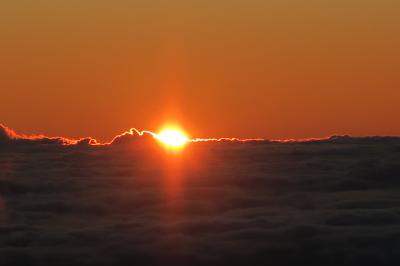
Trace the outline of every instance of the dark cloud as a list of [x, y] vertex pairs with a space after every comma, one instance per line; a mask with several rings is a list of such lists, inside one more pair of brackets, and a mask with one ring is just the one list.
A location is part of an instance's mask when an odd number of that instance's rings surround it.
[[142, 143], [148, 143], [155, 142], [154, 133], [147, 131], [143, 131], [141, 132], [133, 128], [128, 131], [116, 136], [108, 143], [99, 143], [96, 139], [89, 137], [78, 139], [76, 140], [63, 137], [49, 137], [41, 135], [20, 135], [11, 129], [1, 124], [0, 125], [0, 148], [7, 147], [11, 145], [18, 146], [47, 145], [52, 144], [62, 146], [60, 145], [69, 146], [96, 146], [103, 145], [101, 146], [116, 145], [128, 145]]
[[18, 138], [18, 135], [12, 130], [5, 126], [1, 124], [0, 125], [0, 144], [7, 143]]
[[125, 132], [122, 134], [116, 136], [110, 143], [112, 145], [127, 145], [136, 144], [140, 139], [140, 142], [145, 142], [149, 143], [150, 142], [154, 142], [155, 138], [153, 133], [146, 131], [141, 132], [133, 128], [132, 127], [129, 131]]
[[151, 133], [138, 134], [134, 129], [116, 137], [111, 145], [96, 145], [92, 138], [85, 139], [66, 145], [64, 138], [24, 137], [4, 127], [0, 127], [1, 148], [0, 155], [0, 265], [269, 265], [397, 265], [400, 261], [398, 251], [400, 247], [400, 143], [398, 138], [380, 137], [363, 138], [333, 137], [322, 140], [290, 141], [214, 141], [189, 143], [180, 154], [173, 154], [157, 146]]
[[72, 140], [67, 138], [61, 137], [49, 137], [41, 135], [34, 136], [20, 135], [16, 133], [11, 129], [1, 124], [0, 125], [0, 148], [9, 147], [7, 146], [13, 145], [14, 147], [19, 146], [43, 145], [48, 145], [52, 144], [57, 145], [68, 145], [80, 143], [80, 142], [85, 140]]

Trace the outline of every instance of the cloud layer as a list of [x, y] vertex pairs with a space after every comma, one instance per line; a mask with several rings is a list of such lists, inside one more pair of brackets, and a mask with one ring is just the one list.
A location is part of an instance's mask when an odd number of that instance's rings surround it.
[[0, 265], [280, 265], [392, 265], [400, 262], [399, 248], [400, 244], [400, 142], [398, 138], [367, 138], [333, 137], [327, 139], [296, 142], [250, 141], [211, 141], [190, 143], [180, 154], [172, 154], [153, 144], [151, 134], [142, 135], [133, 130], [115, 138], [111, 145], [90, 145], [91, 139], [79, 142], [58, 138], [21, 136], [3, 126], [0, 130]]

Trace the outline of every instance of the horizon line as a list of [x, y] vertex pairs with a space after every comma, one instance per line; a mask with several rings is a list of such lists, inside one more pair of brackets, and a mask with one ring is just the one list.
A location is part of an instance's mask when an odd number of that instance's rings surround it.
[[[12, 129], [0, 123], [0, 142], [5, 141], [2, 138], [8, 139], [10, 141], [42, 141], [44, 140], [56, 142], [66, 146], [71, 145], [86, 144], [92, 146], [108, 146], [119, 142], [123, 139], [130, 138], [138, 138], [158, 140], [157, 138], [158, 134], [148, 130], [139, 130], [135, 128], [131, 128], [128, 130], [116, 135], [109, 142], [101, 142], [94, 138], [89, 136], [76, 139], [62, 136], [48, 136], [41, 134], [23, 134], [17, 133]], [[209, 138], [188, 138], [187, 143], [210, 142], [262, 142], [285, 143], [298, 143], [318, 141], [331, 140], [341, 138], [363, 139], [368, 138], [400, 138], [400, 136], [388, 135], [377, 135], [355, 136], [347, 134], [334, 134], [324, 137], [296, 138], [279, 139], [257, 138], [222, 137], [218, 138], [211, 137]]]

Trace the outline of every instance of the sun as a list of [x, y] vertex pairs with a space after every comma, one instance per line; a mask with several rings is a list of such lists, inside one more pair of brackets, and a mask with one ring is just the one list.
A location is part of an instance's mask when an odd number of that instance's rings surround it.
[[164, 129], [166, 130], [162, 130], [159, 134], [157, 134], [156, 138], [165, 145], [169, 147], [176, 148], [182, 147], [183, 146], [188, 142], [188, 138], [186, 136], [182, 131], [175, 129]]

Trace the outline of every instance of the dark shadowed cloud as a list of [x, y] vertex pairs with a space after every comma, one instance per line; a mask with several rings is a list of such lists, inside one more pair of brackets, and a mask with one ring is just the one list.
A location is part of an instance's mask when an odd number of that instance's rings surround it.
[[30, 136], [17, 134], [16, 132], [9, 128], [1, 124], [0, 125], [0, 144], [4, 145], [8, 145], [12, 144], [19, 145], [43, 144], [53, 144], [68, 145], [81, 143], [86, 142], [91, 143], [89, 144], [94, 144], [96, 141], [89, 138], [78, 140], [72, 140], [67, 138], [61, 137], [49, 137], [41, 135], [36, 135]]
[[299, 142], [249, 141], [214, 141], [189, 143], [180, 154], [173, 154], [148, 143], [155, 143], [152, 135], [131, 130], [115, 138], [110, 145], [94, 145], [91, 138], [66, 143], [64, 138], [32, 137], [22, 136], [5, 127], [0, 127], [0, 265], [304, 265], [393, 265], [400, 262], [398, 251], [400, 246], [400, 140], [396, 138], [371, 137], [367, 138], [337, 137]]

